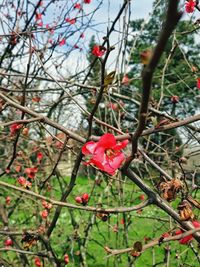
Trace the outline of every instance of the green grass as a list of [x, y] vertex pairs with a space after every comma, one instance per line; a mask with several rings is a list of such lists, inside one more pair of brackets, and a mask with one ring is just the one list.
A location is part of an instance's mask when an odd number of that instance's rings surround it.
[[[94, 214], [78, 210], [71, 210], [63, 208], [55, 229], [50, 239], [51, 245], [58, 257], [62, 259], [64, 254], [68, 253], [70, 257], [70, 262], [68, 266], [80, 266], [80, 249], [85, 253], [85, 257], [88, 267], [99, 267], [104, 266], [115, 267], [124, 267], [129, 266], [142, 267], [161, 266], [165, 266], [164, 261], [168, 244], [162, 244], [153, 248], [146, 250], [140, 257], [134, 258], [128, 254], [124, 254], [120, 256], [107, 258], [105, 250], [105, 246], [115, 249], [130, 247], [137, 241], [141, 241], [144, 245], [147, 237], [149, 242], [155, 238], [159, 238], [162, 234], [170, 229], [170, 221], [158, 221], [156, 218], [167, 220], [170, 218], [165, 213], [154, 206], [148, 206], [140, 214], [134, 211], [126, 215], [127, 231], [124, 231], [124, 226], [121, 222], [123, 215], [119, 214], [110, 215], [108, 220], [104, 222]], [[9, 227], [14, 230], [36, 230], [42, 222], [39, 213], [42, 209], [41, 201], [32, 198], [28, 198], [24, 195], [6, 189], [1, 189], [0, 194], [0, 200], [3, 204], [6, 195], [11, 195], [12, 201], [8, 209], [10, 210], [20, 195], [21, 197], [19, 204], [12, 214], [9, 219]], [[129, 183], [123, 186], [123, 193], [119, 193], [118, 183], [113, 181], [109, 188], [105, 179], [100, 186], [95, 186], [90, 200], [88, 205], [95, 206], [100, 203], [104, 207], [128, 206], [137, 204], [141, 202], [138, 196], [141, 194], [140, 190], [135, 186]], [[195, 267], [199, 265], [193, 252], [187, 246], [179, 245], [178, 241], [170, 242], [170, 252], [169, 267], [181, 266], [190, 266]], [[67, 201], [75, 204], [74, 197], [85, 192], [90, 193], [93, 187], [94, 179], [89, 179], [85, 177], [79, 177], [72, 193], [69, 197]], [[52, 190], [44, 195], [59, 200], [61, 195], [59, 191], [57, 177], [52, 177]], [[15, 262], [15, 266], [19, 266], [19, 258], [12, 252], [2, 253], [2, 257], [11, 262]], [[85, 234], [89, 224], [90, 225], [89, 232], [86, 243], [86, 250], [79, 246], [85, 241]], [[40, 251], [44, 248], [39, 244], [30, 248], [30, 251]], [[48, 219], [48, 223], [52, 220], [55, 209], [55, 206], [51, 211]], [[15, 184], [14, 179], [8, 177], [5, 181]], [[0, 247], [2, 247], [5, 237], [1, 236]], [[21, 237], [17, 235], [17, 240], [21, 245]], [[69, 177], [64, 177], [65, 183], [69, 182]], [[45, 261], [45, 266], [50, 267], [49, 263]], [[118, 232], [114, 231], [117, 224]], [[127, 265], [130, 260], [133, 265]], [[0, 221], [0, 228], [4, 227]], [[32, 255], [27, 258], [33, 259]], [[172, 205], [177, 205], [177, 202]]]

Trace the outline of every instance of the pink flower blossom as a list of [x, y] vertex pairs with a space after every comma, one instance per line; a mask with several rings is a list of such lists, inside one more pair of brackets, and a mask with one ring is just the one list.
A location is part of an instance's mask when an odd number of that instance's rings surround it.
[[74, 9], [81, 9], [81, 4], [80, 3], [76, 3], [75, 5], [74, 3]]
[[63, 39], [59, 41], [59, 46], [62, 46], [66, 44], [66, 40], [64, 39]]
[[187, 13], [191, 13], [194, 12], [195, 7], [196, 5], [196, 1], [194, 0], [189, 0], [185, 2], [185, 10]]
[[122, 142], [117, 143], [117, 142], [113, 134], [107, 133], [100, 138], [98, 142], [88, 141], [82, 148], [82, 153], [87, 156], [90, 156], [90, 160], [85, 163], [86, 165], [91, 164], [95, 165], [97, 167], [101, 170], [108, 173], [108, 174], [113, 175], [115, 174], [117, 169], [120, 167], [125, 159], [124, 153], [120, 151], [127, 146], [128, 142], [128, 140], [126, 140]]
[[106, 50], [106, 48], [102, 46], [95, 45], [92, 50], [92, 54], [97, 57], [100, 57], [104, 55]]

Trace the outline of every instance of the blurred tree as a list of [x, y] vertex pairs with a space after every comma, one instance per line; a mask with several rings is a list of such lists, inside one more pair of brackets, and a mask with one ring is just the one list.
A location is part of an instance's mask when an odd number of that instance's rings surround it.
[[[198, 71], [199, 53], [200, 45], [195, 42], [195, 25], [190, 21], [181, 19], [176, 30], [176, 35], [172, 35], [169, 40], [153, 79], [152, 86], [151, 106], [179, 118], [183, 118], [187, 113], [193, 115], [197, 106], [197, 99], [196, 80]], [[166, 14], [167, 2], [163, 0], [159, 1], [155, 0], [153, 4], [153, 13], [147, 24], [144, 19], [139, 19], [131, 22], [130, 25], [134, 38], [128, 42], [129, 51], [131, 54], [129, 65], [131, 69], [128, 76], [132, 78], [140, 77], [142, 69], [149, 59], [151, 51], [156, 43], [160, 31], [158, 31], [162, 26], [161, 21], [163, 21]], [[153, 149], [158, 146], [156, 151], [164, 151], [166, 148], [173, 151], [175, 147], [180, 147], [182, 143], [180, 136], [177, 130], [173, 129], [164, 133], [154, 134], [149, 141], [145, 140], [144, 144], [148, 144]], [[132, 88], [131, 95], [139, 100], [142, 86], [141, 79], [135, 79], [132, 83]], [[150, 112], [148, 124], [150, 126], [163, 120], [164, 119]], [[181, 149], [177, 149], [177, 155], [174, 155], [173, 159], [176, 159], [181, 153]], [[178, 96], [177, 102], [173, 100], [173, 96]], [[161, 161], [164, 159], [160, 156]], [[155, 120], [153, 124], [153, 119]]]

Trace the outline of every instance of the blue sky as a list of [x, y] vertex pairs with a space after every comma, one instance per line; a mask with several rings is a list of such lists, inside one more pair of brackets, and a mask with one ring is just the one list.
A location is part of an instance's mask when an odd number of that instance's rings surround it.
[[[116, 17], [124, 1], [122, 0], [104, 0], [103, 3], [99, 9], [95, 14], [93, 20], [93, 24], [95, 25], [94, 29], [87, 29], [85, 36], [85, 47], [87, 50], [88, 43], [92, 35], [95, 35], [96, 41], [100, 44], [103, 42], [102, 37], [106, 35], [107, 27], [111, 26], [112, 22]], [[153, 0], [135, 0], [131, 2], [131, 21], [139, 18], [147, 18], [152, 10], [152, 6]], [[110, 55], [108, 62], [108, 68], [112, 69], [115, 65], [111, 63], [115, 61], [116, 56], [117, 58], [117, 53], [118, 49], [117, 44], [120, 38], [118, 33], [114, 32], [110, 37], [110, 42], [112, 46], [116, 44], [115, 49]], [[81, 53], [72, 53], [69, 59], [70, 65], [74, 61], [76, 57], [80, 67], [84, 65], [84, 55]], [[90, 5], [85, 5], [84, 8], [85, 12], [92, 12], [98, 5], [102, 1], [98, 0], [93, 0]], [[123, 15], [122, 14], [120, 22], [116, 24], [116, 29], [118, 30], [122, 24]]]

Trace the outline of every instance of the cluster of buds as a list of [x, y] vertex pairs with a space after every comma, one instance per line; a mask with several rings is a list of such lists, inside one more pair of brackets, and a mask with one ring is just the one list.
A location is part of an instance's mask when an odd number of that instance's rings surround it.
[[164, 182], [162, 182], [159, 184], [159, 188], [161, 192], [163, 198], [168, 201], [171, 201], [176, 199], [176, 196], [180, 189], [183, 188], [183, 184], [179, 179], [175, 178], [170, 181]]
[[47, 202], [44, 200], [42, 200], [42, 205], [45, 209], [50, 210], [52, 208], [52, 204]]
[[49, 214], [50, 209], [52, 208], [52, 204], [47, 202], [44, 200], [42, 200], [42, 206], [46, 209], [42, 211], [41, 210], [40, 214], [42, 218], [42, 219], [46, 220]]
[[85, 194], [82, 194], [82, 196], [77, 196], [75, 199], [76, 203], [84, 205], [84, 206], [87, 205], [87, 204], [89, 200], [89, 195], [87, 193], [83, 193]]

